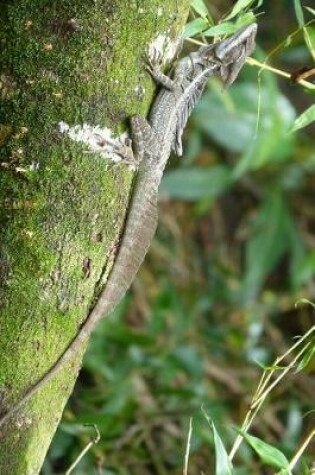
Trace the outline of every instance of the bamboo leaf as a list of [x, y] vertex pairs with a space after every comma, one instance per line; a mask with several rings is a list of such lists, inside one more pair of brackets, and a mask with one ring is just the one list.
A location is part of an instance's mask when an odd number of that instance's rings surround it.
[[294, 232], [294, 224], [284, 195], [278, 190], [270, 190], [261, 205], [260, 210], [253, 224], [251, 236], [248, 240], [246, 247], [245, 279], [243, 284], [244, 288], [244, 301], [249, 301], [256, 298], [261, 289], [266, 278], [285, 253], [291, 247], [292, 235]]
[[204, 31], [203, 35], [212, 37], [224, 35], [229, 35], [235, 33], [238, 29], [239, 31], [239, 27], [231, 22], [224, 22], [224, 23], [213, 26], [205, 31]]
[[199, 17], [186, 24], [184, 29], [183, 36], [185, 38], [187, 38], [200, 34], [209, 27], [210, 23], [204, 18]]
[[215, 449], [215, 456], [216, 462], [215, 475], [233, 475], [234, 473], [233, 467], [226, 450], [213, 422], [208, 415], [203, 407], [201, 407], [202, 412], [207, 422], [211, 428], [213, 432], [214, 441]]
[[227, 453], [223, 443], [217, 431], [213, 422], [211, 423], [212, 427], [214, 440], [216, 465], [215, 470], [215, 475], [233, 475], [233, 467], [230, 461]]
[[161, 190], [169, 196], [173, 198], [179, 198], [185, 201], [196, 201], [202, 199], [213, 199], [222, 194], [228, 187], [231, 183], [231, 171], [228, 167], [221, 165], [216, 165], [209, 169], [200, 167], [190, 167], [169, 171], [163, 179]]
[[309, 26], [304, 27], [304, 36], [306, 44], [314, 60], [315, 60], [315, 29], [313, 25], [309, 25]]
[[291, 133], [295, 131], [305, 127], [315, 121], [315, 104], [313, 104], [299, 116], [296, 118], [291, 129], [290, 130]]
[[306, 369], [313, 360], [314, 362], [315, 350], [315, 341], [312, 342], [314, 343], [310, 345], [307, 349], [300, 362], [296, 370], [296, 373], [302, 371]]
[[250, 6], [253, 2], [253, 0], [238, 0], [237, 2], [230, 13], [226, 18], [225, 16], [225, 20], [229, 20], [233, 18], [238, 15], [241, 11]]
[[315, 16], [315, 9], [311, 8], [312, 7], [305, 6], [305, 9], [309, 11], [311, 14]]
[[191, 6], [200, 16], [205, 18], [206, 17], [208, 16], [208, 10], [206, 5], [203, 0], [192, 0]]
[[[250, 445], [260, 458], [262, 462], [269, 466], [287, 470], [289, 466], [289, 462], [283, 453], [272, 445], [268, 444], [260, 439], [245, 432], [239, 431], [249, 445]], [[286, 473], [290, 473], [289, 471]]]
[[300, 1], [301, 0], [294, 0], [294, 7], [297, 20], [299, 27], [303, 27], [304, 25], [304, 16], [302, 8]]

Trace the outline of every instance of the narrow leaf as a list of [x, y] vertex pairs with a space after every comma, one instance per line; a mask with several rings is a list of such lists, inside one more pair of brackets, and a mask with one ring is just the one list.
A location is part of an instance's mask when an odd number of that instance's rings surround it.
[[278, 190], [271, 190], [262, 203], [259, 211], [253, 224], [252, 233], [246, 245], [246, 264], [245, 277], [243, 285], [244, 293], [243, 297], [246, 302], [256, 298], [262, 287], [266, 278], [288, 249], [290, 249], [292, 232], [296, 229], [284, 195]]
[[209, 22], [204, 18], [197, 18], [186, 24], [184, 29], [183, 36], [185, 38], [187, 38], [200, 34], [210, 26]]
[[245, 432], [239, 431], [244, 438], [247, 442], [253, 449], [258, 455], [263, 463], [267, 465], [281, 469], [288, 469], [289, 465], [289, 462], [285, 456], [281, 451], [269, 444], [268, 444], [260, 439]]
[[221, 439], [217, 431], [213, 422], [212, 421], [213, 438], [214, 436], [215, 454], [216, 464], [215, 471], [215, 475], [233, 475], [233, 467], [229, 459], [228, 455]]
[[224, 23], [213, 26], [205, 31], [204, 31], [203, 35], [211, 37], [223, 35], [228, 35], [232, 34], [238, 30], [239, 28], [238, 26], [230, 22], [224, 22]]
[[313, 25], [309, 25], [309, 26], [304, 27], [304, 36], [306, 44], [314, 60], [315, 60], [315, 29]]
[[305, 5], [305, 9], [307, 9], [311, 14], [315, 16], [315, 10], [313, 8], [306, 6]]
[[304, 25], [304, 17], [302, 7], [300, 1], [301, 0], [294, 0], [294, 7], [297, 20], [299, 27], [303, 27]]
[[313, 122], [315, 121], [315, 104], [313, 104], [298, 117], [296, 118], [290, 131], [291, 133], [302, 128], [307, 126]]
[[196, 201], [202, 199], [214, 199], [227, 189], [227, 188], [231, 183], [231, 170], [227, 167], [222, 165], [218, 165], [210, 168], [196, 167], [190, 167], [174, 170], [167, 173], [163, 179], [162, 184], [161, 191], [166, 193], [172, 198], [179, 198], [186, 201]]
[[313, 342], [314, 344], [309, 346], [309, 347], [306, 351], [296, 370], [296, 373], [302, 371], [304, 371], [310, 363], [314, 361], [315, 351], [315, 342]]
[[250, 24], [255, 22], [255, 16], [253, 12], [252, 11], [248, 11], [248, 12], [239, 17], [236, 22], [237, 29], [239, 29]]
[[225, 20], [229, 20], [235, 17], [236, 16], [243, 10], [253, 3], [253, 0], [238, 0], [236, 4], [234, 6], [232, 10], [229, 15], [225, 18]]
[[211, 428], [213, 432], [214, 439], [215, 451], [216, 466], [215, 475], [233, 475], [234, 473], [233, 467], [225, 448], [223, 443], [217, 431], [213, 422], [208, 415], [202, 405], [201, 410], [207, 422]]
[[205, 18], [206, 17], [208, 16], [208, 10], [206, 5], [203, 0], [192, 0], [191, 6], [200, 16]]

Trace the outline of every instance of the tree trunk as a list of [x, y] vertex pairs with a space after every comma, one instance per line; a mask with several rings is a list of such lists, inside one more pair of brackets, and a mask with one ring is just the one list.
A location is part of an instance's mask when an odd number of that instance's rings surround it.
[[[93, 130], [93, 141], [97, 139], [105, 127], [118, 134], [126, 129], [128, 118], [137, 112], [146, 116], [155, 86], [144, 69], [144, 50], [160, 35], [166, 44], [177, 37], [187, 17], [189, 0], [168, 1], [158, 0], [144, 1], [66, 0], [57, 2], [50, 0], [3, 0], [0, 13], [0, 201], [0, 414], [6, 412], [38, 378], [45, 374], [76, 334], [106, 279], [114, 259], [127, 210], [133, 172], [125, 166], [112, 166], [102, 153], [97, 153], [86, 137]], [[0, 429], [0, 474], [33, 475], [39, 472], [45, 455], [77, 376], [85, 347], [80, 353], [42, 390]]]

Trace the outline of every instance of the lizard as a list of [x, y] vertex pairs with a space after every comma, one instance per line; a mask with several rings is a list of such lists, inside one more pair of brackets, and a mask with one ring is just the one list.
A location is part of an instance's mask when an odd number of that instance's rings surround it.
[[254, 51], [257, 25], [254, 23], [243, 28], [230, 37], [219, 42], [201, 46], [198, 50], [179, 60], [171, 76], [165, 75], [160, 68], [160, 59], [156, 54], [147, 59], [147, 69], [155, 81], [162, 86], [153, 103], [148, 120], [138, 114], [131, 118], [131, 141], [128, 145], [129, 150], [122, 153], [132, 157], [138, 165], [137, 176], [119, 250], [106, 284], [94, 306], [72, 340], [58, 359], [44, 375], [25, 391], [21, 398], [5, 413], [0, 416], [0, 427], [64, 367], [78, 351], [82, 344], [86, 342], [100, 320], [109, 314], [125, 295], [145, 257], [155, 233], [157, 225], [157, 207], [158, 191], [165, 167], [172, 151], [182, 156], [182, 133], [192, 110], [201, 96], [209, 78], [214, 75], [220, 76], [225, 88], [231, 85], [237, 77], [246, 59]]

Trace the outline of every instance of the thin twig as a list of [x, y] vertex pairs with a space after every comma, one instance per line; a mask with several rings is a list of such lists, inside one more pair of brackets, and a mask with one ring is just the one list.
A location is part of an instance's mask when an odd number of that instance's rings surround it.
[[308, 436], [302, 444], [290, 462], [288, 467], [288, 471], [292, 471], [295, 466], [303, 453], [315, 435], [315, 428]]
[[[267, 70], [285, 78], [290, 79], [291, 79], [291, 74], [277, 68], [275, 68], [271, 66], [264, 62], [263, 63], [251, 57], [246, 58], [246, 63], [253, 66], [257, 66], [261, 68], [262, 71]], [[298, 82], [297, 83], [311, 90], [315, 90], [315, 84], [312, 83], [308, 81], [301, 79], [296, 81]]]
[[99, 442], [100, 438], [100, 434], [96, 424], [86, 424], [86, 426], [90, 426], [94, 428], [96, 434], [94, 438], [90, 441], [82, 451], [74, 462], [66, 472], [65, 475], [70, 475], [81, 460], [91, 447]]
[[187, 440], [185, 455], [184, 462], [183, 475], [188, 475], [188, 466], [190, 447], [192, 431], [192, 418], [190, 418], [189, 425], [189, 430]]
[[251, 408], [255, 408], [260, 402], [261, 400], [266, 398], [266, 397], [271, 391], [283, 378], [296, 364], [305, 352], [308, 347], [309, 347], [311, 343], [309, 341], [309, 343], [305, 345], [295, 358], [292, 361], [280, 374], [266, 389], [257, 399], [252, 402]]
[[[297, 340], [295, 344], [287, 350], [284, 354], [279, 357], [277, 357], [275, 361], [273, 366], [278, 366], [280, 362], [281, 362], [291, 353], [307, 339], [315, 330], [315, 326], [313, 326], [312, 328], [301, 337]], [[264, 391], [267, 384], [271, 378], [273, 374], [273, 372], [272, 371], [268, 371], [265, 369], [255, 394], [253, 398], [253, 402], [255, 402], [260, 396], [263, 391]]]
[[[241, 428], [241, 432], [247, 432], [269, 393], [283, 378], [297, 363], [301, 358], [311, 343], [310, 342], [305, 344], [298, 354], [290, 363], [290, 364], [283, 369], [278, 377], [268, 386], [269, 382], [276, 370], [272, 369], [269, 371], [265, 369], [258, 385], [258, 387], [252, 399], [250, 409], [247, 413]], [[277, 367], [281, 361], [291, 353], [307, 339], [315, 330], [315, 326], [313, 326], [306, 334], [299, 338], [297, 342], [282, 355], [275, 360], [274, 367]], [[244, 438], [242, 434], [238, 434], [229, 455], [229, 459], [232, 461], [236, 453]]]

